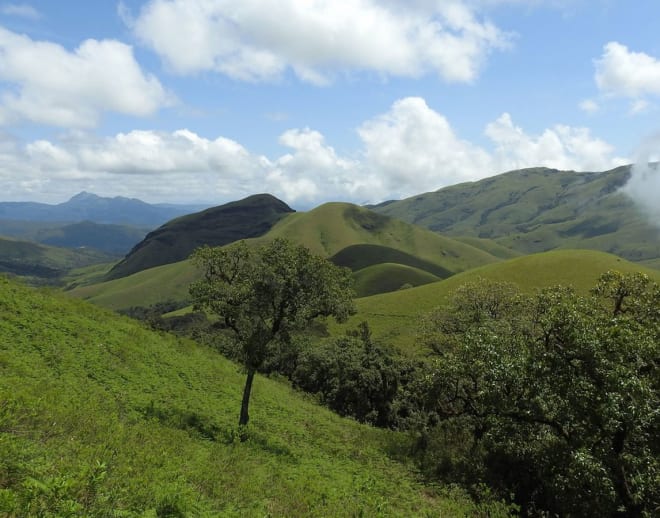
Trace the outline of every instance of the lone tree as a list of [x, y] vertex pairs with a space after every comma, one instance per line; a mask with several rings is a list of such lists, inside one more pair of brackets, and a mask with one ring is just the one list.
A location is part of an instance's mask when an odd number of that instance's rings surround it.
[[[247, 425], [249, 418], [248, 407], [254, 375], [271, 353], [274, 344], [290, 344], [292, 331], [305, 329], [315, 317], [330, 316], [341, 322], [354, 312], [352, 280], [348, 269], [338, 267], [321, 257], [314, 255], [305, 247], [295, 245], [283, 239], [277, 239], [263, 246], [251, 247], [242, 241], [223, 248], [200, 247], [191, 255], [193, 263], [203, 270], [204, 277], [191, 285], [190, 292], [196, 310], [204, 310], [218, 316], [225, 327], [231, 331], [241, 353], [241, 360], [247, 371], [238, 427]], [[245, 441], [247, 435], [242, 430], [240, 440]]]

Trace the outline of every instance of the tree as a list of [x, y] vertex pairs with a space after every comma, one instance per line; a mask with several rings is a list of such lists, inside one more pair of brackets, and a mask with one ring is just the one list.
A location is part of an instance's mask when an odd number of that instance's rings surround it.
[[[249, 422], [248, 409], [254, 375], [268, 357], [272, 346], [290, 344], [292, 332], [303, 329], [314, 319], [321, 316], [332, 316], [339, 321], [343, 321], [354, 312], [351, 270], [337, 267], [322, 257], [313, 255], [306, 247], [294, 245], [284, 239], [276, 239], [264, 246], [251, 247], [243, 241], [223, 248], [202, 247], [196, 250], [191, 257], [194, 264], [203, 270], [203, 278], [191, 285], [190, 292], [195, 309], [209, 312], [217, 316], [236, 341], [240, 351], [241, 361], [247, 372], [238, 426], [243, 427]], [[246, 440], [246, 435], [243, 429], [240, 440]]]
[[[660, 356], [660, 288], [645, 276], [609, 272], [602, 276], [590, 296], [582, 296], [567, 287], [554, 287], [529, 297], [520, 293], [506, 298], [517, 302], [489, 316], [489, 311], [473, 311], [481, 305], [465, 304], [465, 300], [494, 300], [506, 289], [477, 283], [469, 287], [470, 297], [463, 292], [441, 320], [436, 316], [427, 323], [426, 335], [438, 355], [431, 373], [425, 380], [425, 404], [438, 423], [427, 430], [426, 466], [438, 473], [460, 472], [467, 483], [485, 482], [503, 494], [514, 493], [525, 514], [548, 513], [560, 515], [649, 516], [658, 511], [660, 496], [658, 487], [660, 414], [658, 363]], [[436, 321], [436, 334], [431, 333]]]

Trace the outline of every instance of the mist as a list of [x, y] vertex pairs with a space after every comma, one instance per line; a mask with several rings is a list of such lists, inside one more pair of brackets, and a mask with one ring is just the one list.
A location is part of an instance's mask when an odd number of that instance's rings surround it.
[[646, 139], [640, 147], [635, 157], [635, 162], [631, 171], [631, 177], [622, 189], [648, 217], [651, 224], [660, 228], [660, 162], [660, 132], [652, 137]]

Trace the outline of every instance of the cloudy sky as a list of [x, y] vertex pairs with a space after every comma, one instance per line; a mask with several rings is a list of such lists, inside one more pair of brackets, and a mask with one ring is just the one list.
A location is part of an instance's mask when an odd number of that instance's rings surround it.
[[660, 131], [660, 3], [656, 0], [229, 0], [67, 0], [0, 4], [0, 199], [4, 201], [36, 200], [56, 204], [83, 190], [106, 196], [131, 196], [151, 202], [197, 202], [217, 204], [258, 192], [270, 192], [299, 209], [330, 200], [373, 202], [407, 196], [524, 167], [542, 166], [583, 171], [600, 171], [637, 160], [641, 148], [654, 157]]

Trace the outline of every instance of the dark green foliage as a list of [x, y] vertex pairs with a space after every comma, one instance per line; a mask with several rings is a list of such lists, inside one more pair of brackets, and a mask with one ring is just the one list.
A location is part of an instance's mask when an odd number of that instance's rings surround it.
[[427, 425], [421, 429], [424, 470], [441, 478], [462, 479], [465, 484], [485, 482], [502, 495], [512, 493], [526, 514], [547, 513], [580, 516], [651, 516], [659, 509], [660, 493], [657, 477], [660, 470], [660, 433], [658, 361], [660, 357], [660, 287], [641, 274], [624, 275], [612, 271], [602, 276], [591, 297], [580, 296], [566, 287], [549, 288], [533, 296], [523, 296], [510, 285], [476, 282], [459, 290], [451, 309], [428, 317], [423, 338], [439, 355], [430, 372], [419, 383], [426, 395]]
[[341, 322], [354, 312], [352, 283], [349, 270], [337, 267], [322, 257], [314, 255], [306, 248], [282, 239], [276, 239], [267, 244], [253, 249], [242, 241], [225, 248], [202, 247], [196, 250], [192, 257], [194, 263], [203, 270], [203, 279], [192, 284], [189, 290], [196, 309], [209, 311], [232, 333], [240, 352], [240, 361], [246, 367], [247, 375], [239, 424], [244, 427], [249, 421], [248, 410], [252, 383], [255, 373], [272, 354], [271, 349], [274, 345], [285, 346], [291, 342], [292, 333], [304, 329], [317, 317], [333, 316]]
[[145, 239], [134, 247], [128, 255], [109, 272], [108, 279], [117, 279], [153, 267], [184, 260], [197, 248], [204, 245], [219, 246], [243, 239], [260, 236], [266, 233], [277, 221], [294, 211], [283, 202], [268, 194], [260, 194], [172, 220], [147, 235]]
[[327, 340], [317, 346], [304, 349], [297, 361], [297, 367], [291, 377], [296, 387], [319, 396], [321, 402], [341, 415], [350, 416], [360, 421], [383, 427], [389, 426], [393, 423], [392, 406], [399, 386], [399, 368], [391, 351], [373, 342], [367, 325], [363, 322], [358, 330], [345, 337]]
[[630, 165], [599, 173], [579, 173], [542, 168], [522, 169], [475, 182], [460, 184], [410, 198], [373, 207], [374, 211], [420, 225], [445, 235], [489, 239], [505, 247], [527, 254], [562, 248], [593, 249], [615, 254], [635, 262], [660, 258], [660, 245], [656, 229], [628, 196], [619, 190], [630, 177]]

